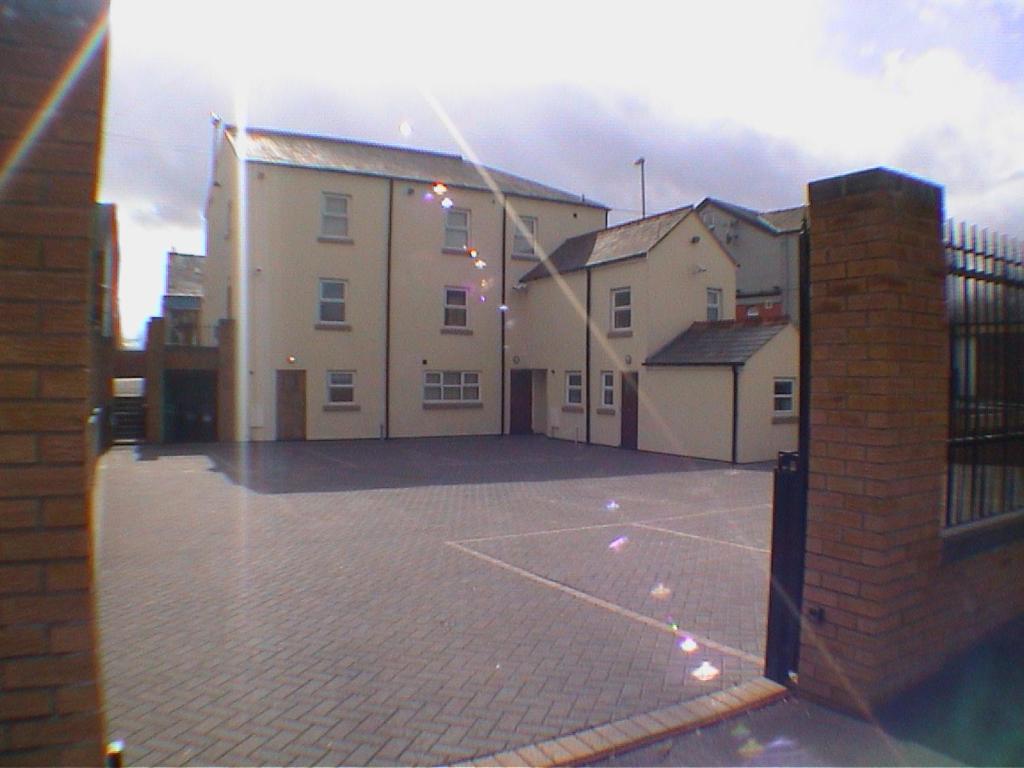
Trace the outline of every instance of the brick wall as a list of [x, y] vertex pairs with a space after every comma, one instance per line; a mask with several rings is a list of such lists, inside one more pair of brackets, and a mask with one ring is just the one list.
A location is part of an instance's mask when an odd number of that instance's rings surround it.
[[[87, 313], [90, 243], [106, 55], [104, 35], [32, 145], [0, 187], [0, 764], [101, 764], [103, 727], [96, 660], [85, 423], [87, 415], [89, 347]], [[102, 0], [50, 3], [3, 0], [0, 11], [0, 180], [17, 146], [79, 47], [107, 12]]]
[[948, 335], [943, 291], [945, 268], [941, 239], [942, 191], [938, 186], [879, 168], [810, 184], [811, 221], [811, 438], [804, 615], [823, 610], [823, 622], [804, 624], [798, 685], [804, 694], [850, 710], [862, 711], [936, 670], [948, 657], [1024, 611], [1024, 542], [1012, 540], [968, 557], [950, 555], [956, 538], [943, 533], [948, 425]]

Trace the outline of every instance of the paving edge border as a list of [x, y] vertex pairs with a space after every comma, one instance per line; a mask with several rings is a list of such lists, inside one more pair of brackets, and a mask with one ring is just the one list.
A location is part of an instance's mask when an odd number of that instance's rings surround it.
[[701, 728], [750, 710], [759, 708], [785, 698], [789, 692], [788, 688], [760, 676], [724, 690], [664, 708], [641, 714], [535, 744], [476, 758], [456, 764], [460, 766], [529, 766], [544, 767], [585, 765], [613, 754], [635, 748], [660, 739]]

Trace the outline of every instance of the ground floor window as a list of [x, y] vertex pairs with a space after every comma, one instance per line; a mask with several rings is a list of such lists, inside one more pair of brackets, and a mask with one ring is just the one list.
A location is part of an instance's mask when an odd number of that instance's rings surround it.
[[578, 371], [568, 371], [566, 374], [566, 383], [565, 402], [569, 405], [581, 405], [583, 401], [583, 380], [582, 373]]
[[773, 411], [775, 416], [788, 416], [794, 414], [795, 379], [791, 378], [776, 378], [774, 381], [773, 404]]
[[327, 401], [330, 403], [351, 403], [355, 402], [354, 393], [354, 377], [355, 373], [352, 371], [327, 371]]
[[614, 406], [614, 373], [611, 371], [601, 371], [602, 405], [610, 407]]
[[479, 372], [467, 371], [425, 371], [424, 376], [423, 398], [424, 402], [480, 402]]

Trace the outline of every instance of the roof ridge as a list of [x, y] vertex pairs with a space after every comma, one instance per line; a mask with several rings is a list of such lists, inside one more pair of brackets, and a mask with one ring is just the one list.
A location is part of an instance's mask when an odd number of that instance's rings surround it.
[[[313, 133], [307, 133], [255, 126], [245, 126], [246, 133], [262, 133], [293, 138], [308, 139], [380, 149], [410, 153], [457, 160], [465, 162], [465, 158], [459, 154], [448, 153], [363, 140], [346, 138]], [[225, 131], [237, 131], [239, 126], [232, 124], [225, 124]]]
[[692, 211], [693, 207], [692, 204], [673, 209], [649, 216], [598, 229], [576, 236], [577, 237], [592, 234], [598, 234], [641, 224], [645, 223], [674, 214]]

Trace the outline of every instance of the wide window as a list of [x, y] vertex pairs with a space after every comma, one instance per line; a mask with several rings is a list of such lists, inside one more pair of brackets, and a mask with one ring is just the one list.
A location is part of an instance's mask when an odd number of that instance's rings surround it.
[[321, 228], [320, 235], [325, 238], [344, 239], [349, 237], [349, 196], [340, 194], [323, 192], [321, 203]]
[[722, 290], [718, 288], [708, 288], [706, 293], [707, 295], [707, 320], [711, 322], [715, 322], [722, 319], [721, 310], [722, 312]]
[[452, 208], [446, 211], [444, 241], [444, 249], [467, 250], [470, 240], [470, 214], [468, 210]]
[[355, 375], [353, 371], [327, 371], [327, 401], [330, 403], [354, 403], [354, 377]]
[[319, 283], [319, 301], [318, 320], [322, 323], [344, 323], [346, 318], [345, 304], [346, 298], [346, 282], [342, 280], [326, 279], [321, 279]]
[[426, 371], [424, 375], [423, 402], [480, 402], [479, 372], [465, 371]]
[[512, 248], [512, 255], [520, 257], [532, 257], [536, 256], [535, 249], [537, 222], [536, 218], [527, 216], [520, 217], [521, 226], [515, 226]]
[[614, 372], [610, 371], [601, 371], [601, 391], [602, 405], [608, 407], [613, 407], [615, 403], [614, 396]]
[[566, 381], [565, 402], [569, 405], [581, 405], [583, 402], [583, 377], [581, 372], [577, 371], [568, 371], [566, 374]]
[[466, 328], [468, 323], [467, 290], [462, 288], [446, 287], [444, 293], [444, 326], [451, 328]]
[[631, 299], [631, 290], [628, 286], [623, 288], [616, 288], [611, 291], [611, 326], [613, 330], [629, 330], [632, 326]]
[[774, 380], [773, 403], [773, 412], [775, 416], [786, 416], [793, 415], [794, 411], [795, 393], [795, 379], [791, 378], [777, 378]]

